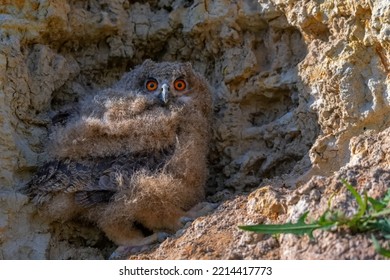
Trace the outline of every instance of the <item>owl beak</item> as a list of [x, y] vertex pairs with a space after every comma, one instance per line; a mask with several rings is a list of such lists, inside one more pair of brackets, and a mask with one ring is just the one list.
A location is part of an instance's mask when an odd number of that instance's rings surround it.
[[162, 90], [160, 95], [160, 99], [162, 100], [164, 104], [167, 104], [169, 100], [169, 87], [168, 85], [164, 83], [162, 86]]

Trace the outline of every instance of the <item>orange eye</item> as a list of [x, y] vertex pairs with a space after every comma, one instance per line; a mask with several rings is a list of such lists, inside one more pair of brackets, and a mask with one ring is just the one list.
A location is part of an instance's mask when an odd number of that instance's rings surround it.
[[186, 89], [187, 85], [185, 81], [186, 80], [180, 79], [176, 79], [178, 80], [175, 80], [174, 84], [174, 88], [179, 91], [182, 91]]
[[158, 86], [158, 82], [154, 79], [149, 79], [146, 83], [146, 88], [148, 91], [152, 91], [156, 90]]

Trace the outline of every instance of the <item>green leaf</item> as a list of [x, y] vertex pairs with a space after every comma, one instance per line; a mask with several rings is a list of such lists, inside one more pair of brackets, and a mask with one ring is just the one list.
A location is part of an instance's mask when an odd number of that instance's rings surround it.
[[344, 179], [341, 179], [342, 182], [353, 195], [358, 203], [359, 206], [362, 207], [363, 207], [363, 201], [361, 197], [354, 187], [350, 184]]
[[390, 258], [390, 250], [384, 249], [386, 248], [381, 247], [379, 243], [374, 236], [373, 234], [371, 237], [373, 244], [374, 247], [377, 253], [388, 258]]
[[355, 214], [350, 223], [350, 226], [354, 226], [359, 219], [365, 214], [367, 207], [367, 195], [368, 194], [364, 193], [364, 198], [362, 198], [353, 186], [346, 181], [346, 180], [343, 179], [341, 180], [343, 183], [352, 194], [356, 200], [358, 204], [359, 208], [358, 207], [358, 212]]
[[273, 224], [269, 225], [263, 224], [255, 225], [239, 226], [239, 228], [244, 230], [267, 234], [274, 234], [289, 233], [297, 235], [302, 235], [306, 234], [312, 239], [314, 238], [312, 234], [314, 230], [322, 228], [326, 228], [331, 226], [335, 224], [333, 221], [329, 222], [322, 221], [321, 224], [317, 222], [310, 224], [305, 223], [305, 220], [309, 212], [305, 212], [298, 220], [297, 223], [291, 223], [291, 222], [284, 224]]
[[328, 229], [333, 226], [336, 225], [342, 225], [349, 221], [349, 219], [345, 217], [345, 216], [342, 212], [338, 211], [331, 210], [327, 209], [320, 217], [316, 223], [317, 223], [325, 227], [322, 229]]
[[371, 213], [369, 217], [372, 218], [376, 218], [381, 217], [387, 215], [389, 215], [390, 213], [390, 208], [386, 208], [384, 209], [379, 212], [375, 213]]
[[390, 233], [390, 220], [388, 219], [380, 219], [378, 220], [374, 220], [374, 222], [369, 223], [370, 228], [372, 229], [381, 231], [383, 233]]
[[382, 202], [387, 205], [389, 203], [390, 199], [390, 188], [388, 188], [386, 195], [381, 199], [381, 203]]
[[382, 203], [384, 202], [375, 199], [371, 197], [368, 197], [368, 201], [369, 201], [373, 208], [376, 212], [379, 212], [385, 208], [386, 208], [387, 204], [388, 203]]

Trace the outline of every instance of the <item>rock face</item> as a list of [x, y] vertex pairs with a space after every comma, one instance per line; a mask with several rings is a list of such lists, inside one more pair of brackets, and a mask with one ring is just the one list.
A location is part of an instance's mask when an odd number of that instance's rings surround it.
[[295, 259], [326, 258], [378, 258], [366, 236], [327, 232], [318, 234], [316, 242], [288, 235], [282, 236], [277, 241], [271, 237], [245, 233], [237, 229], [238, 223], [285, 222], [310, 209], [314, 216], [322, 213], [330, 196], [337, 191], [336, 200], [342, 202], [344, 209], [351, 209], [352, 199], [341, 189], [340, 178], [346, 178], [361, 191], [366, 190], [376, 197], [383, 196], [390, 184], [390, 81], [390, 6], [387, 0], [306, 1], [252, 0], [243, 1], [179, 0], [149, 1], [101, 0], [79, 1], [23, 1], [3, 2], [0, 7], [0, 212], [0, 259], [106, 258], [113, 246], [95, 229], [87, 225], [50, 224], [40, 219], [33, 205], [19, 191], [47, 157], [45, 153], [52, 116], [76, 103], [80, 98], [117, 81], [122, 74], [147, 58], [159, 61], [189, 61], [208, 78], [214, 93], [214, 139], [210, 154], [209, 201], [226, 201], [210, 216], [197, 220], [177, 237], [170, 238], [155, 250], [132, 257], [139, 258], [281, 258]]

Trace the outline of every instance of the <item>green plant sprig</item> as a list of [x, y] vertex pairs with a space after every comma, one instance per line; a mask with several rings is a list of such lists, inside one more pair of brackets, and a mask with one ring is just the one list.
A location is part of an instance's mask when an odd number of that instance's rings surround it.
[[[369, 232], [367, 231], [377, 232], [386, 239], [390, 239], [390, 220], [388, 217], [390, 213], [389, 203], [390, 199], [390, 187], [387, 193], [382, 199], [378, 200], [367, 196], [366, 191], [361, 196], [354, 187], [343, 179], [341, 181], [353, 196], [358, 205], [357, 213], [350, 217], [346, 217], [344, 213], [330, 209], [330, 202], [327, 210], [316, 220], [310, 223], [306, 223], [305, 221], [310, 211], [308, 211], [301, 215], [296, 223], [274, 224], [242, 225], [238, 227], [243, 230], [266, 234], [284, 234], [307, 235], [314, 240], [313, 231], [318, 229], [325, 230], [329, 230], [336, 227], [347, 227], [353, 232]], [[371, 239], [376, 252], [386, 257], [390, 257], [390, 251], [381, 247], [373, 234]]]

